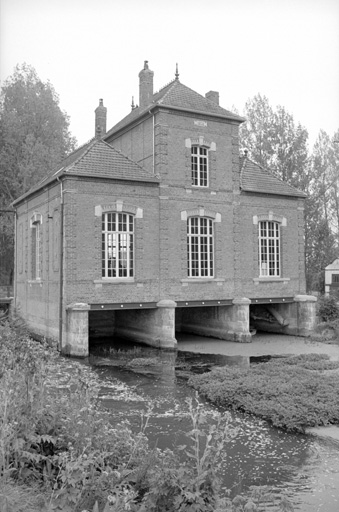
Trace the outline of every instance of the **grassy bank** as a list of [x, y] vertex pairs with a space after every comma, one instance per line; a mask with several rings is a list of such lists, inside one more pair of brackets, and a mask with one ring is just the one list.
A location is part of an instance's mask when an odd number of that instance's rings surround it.
[[303, 432], [306, 427], [334, 424], [339, 424], [339, 373], [335, 370], [339, 369], [339, 362], [331, 362], [327, 355], [310, 354], [290, 357], [273, 359], [265, 363], [254, 364], [247, 368], [226, 367], [213, 369], [211, 372], [191, 377], [188, 383], [214, 403], [253, 414], [266, 420], [276, 426], [290, 431]]

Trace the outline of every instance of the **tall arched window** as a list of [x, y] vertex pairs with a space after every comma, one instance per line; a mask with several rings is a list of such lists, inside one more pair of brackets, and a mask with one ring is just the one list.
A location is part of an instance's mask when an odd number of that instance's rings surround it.
[[191, 162], [192, 184], [193, 186], [202, 187], [208, 187], [208, 148], [203, 146], [193, 145], [191, 148]]
[[32, 215], [31, 222], [31, 274], [32, 280], [41, 280], [41, 232], [42, 218], [41, 214], [36, 214]]
[[214, 247], [213, 224], [213, 220], [209, 218], [198, 216], [200, 217], [189, 217], [187, 220], [187, 255], [188, 277], [213, 277], [214, 273]]
[[102, 214], [102, 278], [128, 278], [134, 276], [134, 216], [126, 213], [111, 212]]
[[280, 245], [280, 223], [273, 221], [264, 220], [259, 222], [259, 273], [260, 277], [280, 277], [281, 273], [280, 254], [281, 254]]

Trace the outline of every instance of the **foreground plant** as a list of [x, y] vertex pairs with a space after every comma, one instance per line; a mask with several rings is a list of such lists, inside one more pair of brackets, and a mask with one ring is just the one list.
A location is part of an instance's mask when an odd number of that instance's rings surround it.
[[[112, 427], [98, 400], [99, 383], [88, 369], [75, 364], [72, 373], [63, 371], [67, 360], [61, 359], [56, 352], [45, 344], [33, 341], [24, 333], [6, 324], [0, 326], [0, 476], [1, 489], [11, 490], [14, 483], [17, 490], [22, 486], [39, 487], [48, 502], [48, 509], [72, 512], [83, 503], [93, 504], [98, 494], [104, 499], [119, 480], [115, 470], [121, 468], [131, 471], [147, 453], [147, 439], [143, 433], [133, 434], [127, 422]], [[10, 499], [3, 494], [1, 498], [10, 512]], [[16, 512], [21, 509], [17, 504], [12, 510]]]
[[250, 506], [258, 506], [260, 501], [253, 496], [237, 497], [232, 500], [227, 496], [222, 497], [218, 477], [228, 442], [237, 432], [229, 426], [229, 415], [207, 415], [203, 406], [197, 399], [187, 401], [187, 412], [193, 428], [186, 434], [187, 443], [170, 451], [149, 450], [146, 434], [148, 421], [152, 413], [152, 408], [146, 409], [139, 433], [134, 433], [126, 421], [112, 427], [108, 413], [102, 408], [99, 398], [100, 382], [88, 366], [60, 357], [48, 344], [33, 342], [23, 330], [6, 325], [0, 326], [0, 510], [6, 512], [83, 512], [121, 512], [127, 510], [131, 512], [217, 512], [250, 510]]

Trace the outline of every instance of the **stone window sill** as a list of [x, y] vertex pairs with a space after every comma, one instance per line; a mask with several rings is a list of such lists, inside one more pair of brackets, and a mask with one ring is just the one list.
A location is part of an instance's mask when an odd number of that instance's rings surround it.
[[92, 281], [95, 283], [93, 284], [105, 284], [103, 285], [110, 284], [131, 284], [135, 283], [135, 279], [133, 278], [105, 278], [101, 279]]
[[38, 279], [36, 280], [29, 280], [26, 282], [30, 285], [38, 285], [42, 286], [43, 282], [42, 280]]
[[217, 191], [209, 187], [201, 187], [192, 185], [189, 187], [185, 186], [186, 193], [190, 194], [193, 191], [203, 191], [213, 195], [217, 195]]
[[262, 277], [260, 278], [253, 278], [253, 280], [255, 283], [280, 282], [286, 282], [290, 281], [290, 278], [266, 277]]
[[181, 283], [201, 283], [220, 282], [225, 282], [225, 279], [223, 278], [187, 278], [183, 279], [180, 279]]

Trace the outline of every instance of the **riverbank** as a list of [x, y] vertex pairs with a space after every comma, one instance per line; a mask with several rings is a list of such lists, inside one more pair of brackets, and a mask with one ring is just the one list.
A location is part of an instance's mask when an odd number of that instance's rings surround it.
[[[0, 328], [0, 509], [9, 512], [100, 512], [129, 510], [133, 512], [174, 512], [222, 512], [233, 509], [226, 489], [221, 491], [218, 471], [221, 466], [224, 445], [237, 433], [229, 427], [228, 416], [213, 412], [214, 426], [207, 420], [203, 404], [193, 398], [185, 400], [185, 410], [181, 411], [190, 422], [184, 433], [188, 444], [174, 445], [173, 449], [161, 450], [157, 445], [150, 447], [147, 436], [147, 427], [155, 400], [145, 399], [142, 390], [138, 393], [115, 379], [104, 386], [106, 390], [115, 389], [122, 395], [121, 403], [125, 411], [117, 423], [112, 424], [112, 414], [105, 404], [108, 398], [102, 395], [103, 382], [87, 361], [77, 361], [62, 357], [46, 344], [33, 341], [23, 329], [4, 324]], [[134, 399], [142, 404], [138, 430], [132, 429], [127, 417], [131, 406], [126, 397], [133, 394]], [[148, 359], [142, 358], [131, 366], [141, 367]], [[244, 505], [252, 500], [248, 495], [240, 497]], [[285, 498], [279, 495], [278, 504]], [[160, 394], [157, 401], [165, 401]]]

